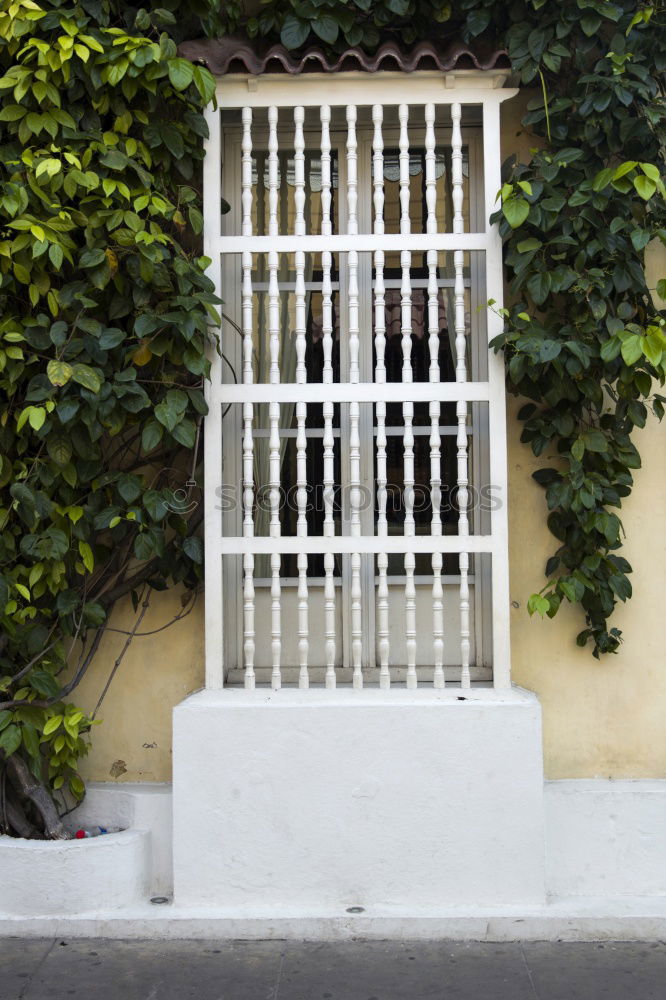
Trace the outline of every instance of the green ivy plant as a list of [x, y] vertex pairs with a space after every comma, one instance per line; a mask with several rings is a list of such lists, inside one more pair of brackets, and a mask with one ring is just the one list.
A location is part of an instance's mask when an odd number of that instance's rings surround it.
[[507, 244], [506, 260], [513, 304], [505, 313], [505, 330], [494, 346], [505, 350], [510, 388], [532, 401], [519, 410], [523, 438], [537, 455], [554, 459], [533, 476], [547, 490], [548, 526], [560, 544], [546, 566], [547, 585], [529, 601], [529, 611], [554, 616], [563, 600], [582, 605], [587, 625], [576, 638], [581, 647], [591, 641], [594, 655], [617, 651], [622, 632], [607, 623], [617, 602], [631, 597], [630, 565], [619, 553], [623, 531], [618, 511], [633, 485], [632, 473], [641, 463], [633, 432], [646, 424], [649, 405], [661, 420], [664, 400], [656, 391], [666, 376], [666, 323], [646, 285], [644, 252], [651, 239], [666, 239], [663, 182], [663, 71], [666, 59], [658, 44], [660, 26], [653, 6], [579, 1], [555, 6], [535, 3], [540, 23], [518, 23], [506, 34], [513, 65], [526, 84], [541, 76], [543, 92], [531, 101], [524, 123], [545, 141], [528, 165], [512, 164], [501, 194], [500, 228]]
[[[288, 49], [318, 43], [335, 53], [356, 44], [371, 50], [388, 38], [409, 43], [423, 37], [445, 44], [454, 39], [506, 47], [521, 84], [537, 89], [522, 123], [539, 140], [529, 164], [507, 163], [496, 215], [505, 244], [511, 306], [502, 311], [506, 327], [493, 346], [505, 353], [509, 390], [530, 400], [519, 412], [523, 441], [549, 463], [533, 475], [545, 489], [549, 527], [559, 545], [545, 567], [547, 585], [528, 600], [528, 611], [554, 616], [563, 600], [582, 606], [586, 623], [576, 639], [582, 647], [590, 642], [595, 656], [617, 650], [622, 634], [608, 623], [616, 603], [631, 597], [630, 565], [619, 553], [623, 532], [619, 509], [633, 487], [633, 471], [641, 465], [634, 432], [645, 425], [649, 407], [661, 420], [664, 399], [657, 391], [666, 374], [665, 313], [656, 309], [644, 275], [645, 249], [654, 238], [666, 243], [664, 188], [664, 9], [662, 4], [629, 0], [513, 0], [459, 0], [453, 4], [424, 0], [263, 0], [260, 15], [244, 17], [237, 4], [228, 28], [281, 40]], [[666, 297], [666, 279], [656, 289]]]
[[[196, 247], [202, 229], [199, 176], [206, 126], [202, 111], [215, 89], [211, 74], [177, 56], [176, 14], [167, 7], [138, 9], [105, 0], [0, 0], [0, 643], [0, 829], [26, 836], [64, 836], [46, 790], [64, 805], [84, 794], [77, 762], [87, 750], [91, 719], [67, 699], [95, 655], [115, 601], [178, 582], [191, 591], [199, 585], [203, 556], [198, 510], [174, 500], [174, 485], [196, 478], [207, 366], [205, 350], [217, 300]], [[191, 35], [200, 30], [200, 22], [185, 19], [180, 29]]]

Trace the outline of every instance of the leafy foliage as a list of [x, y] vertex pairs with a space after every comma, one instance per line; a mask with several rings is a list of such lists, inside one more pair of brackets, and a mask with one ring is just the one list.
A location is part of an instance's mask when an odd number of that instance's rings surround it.
[[454, 4], [415, 0], [263, 0], [260, 16], [244, 20], [236, 7], [235, 27], [244, 22], [247, 33], [278, 37], [290, 49], [318, 42], [337, 52], [357, 43], [371, 50], [388, 37], [408, 43], [418, 38], [479, 40], [505, 46], [522, 84], [538, 87], [523, 122], [540, 141], [529, 164], [507, 163], [497, 214], [505, 244], [512, 305], [504, 311], [505, 330], [493, 346], [505, 352], [510, 390], [533, 401], [521, 408], [522, 438], [537, 456], [552, 454], [552, 464], [535, 472], [535, 478], [546, 490], [549, 528], [560, 544], [546, 565], [547, 585], [529, 600], [529, 611], [555, 615], [563, 599], [583, 606], [587, 625], [577, 638], [580, 646], [592, 641], [594, 655], [617, 650], [622, 634], [607, 623], [617, 601], [631, 596], [630, 564], [618, 554], [623, 530], [617, 510], [631, 490], [633, 470], [641, 465], [632, 432], [645, 425], [649, 405], [661, 420], [664, 400], [656, 391], [666, 375], [665, 313], [656, 310], [644, 274], [644, 249], [655, 237], [666, 243], [664, 196], [664, 96], [663, 5], [625, 0], [565, 0], [556, 4], [540, 0], [459, 0]]
[[268, 0], [258, 17], [250, 17], [245, 27], [250, 36], [279, 32], [280, 40], [289, 49], [299, 48], [307, 41], [323, 43], [339, 50], [353, 45], [372, 50], [388, 35], [397, 33], [404, 42], [411, 43], [417, 39], [429, 37], [433, 25], [447, 22], [451, 16], [452, 6], [448, 0], [359, 0], [304, 0], [289, 0], [285, 3]]
[[214, 94], [214, 82], [208, 71], [177, 56], [175, 39], [161, 29], [177, 20], [165, 6], [154, 11], [94, 0], [66, 4], [57, 0], [0, 0], [0, 473], [0, 761], [20, 752], [54, 792], [65, 786], [77, 799], [84, 793], [76, 762], [85, 749], [90, 720], [66, 700], [94, 655], [114, 601], [147, 585], [162, 590], [170, 581], [196, 588], [201, 572], [201, 550], [192, 537], [199, 522], [174, 501], [169, 469], [184, 483], [195, 469], [204, 403], [208, 325], [216, 314], [212, 282], [204, 274], [207, 261], [194, 252], [202, 226], [198, 187], [206, 124], [201, 110]]
[[666, 242], [663, 175], [663, 72], [666, 60], [658, 44], [657, 15], [650, 6], [580, 2], [540, 8], [538, 28], [528, 21], [513, 26], [506, 35], [513, 64], [527, 84], [542, 74], [543, 92], [531, 101], [524, 123], [546, 140], [528, 165], [513, 164], [502, 192], [501, 230], [508, 244], [506, 260], [514, 303], [505, 313], [505, 330], [495, 346], [505, 349], [510, 387], [533, 402], [521, 408], [522, 438], [538, 456], [550, 451], [555, 465], [536, 471], [535, 478], [546, 490], [549, 528], [561, 544], [546, 566], [547, 586], [531, 599], [530, 610], [554, 616], [563, 599], [583, 605], [587, 623], [576, 639], [581, 646], [592, 640], [594, 654], [616, 651], [622, 634], [607, 623], [617, 601], [631, 597], [630, 564], [616, 552], [621, 547], [622, 525], [617, 510], [633, 486], [633, 471], [642, 464], [632, 433], [645, 425], [650, 405], [661, 420], [664, 400], [656, 391], [666, 375], [666, 320], [655, 307], [645, 279], [644, 250], [654, 237]]

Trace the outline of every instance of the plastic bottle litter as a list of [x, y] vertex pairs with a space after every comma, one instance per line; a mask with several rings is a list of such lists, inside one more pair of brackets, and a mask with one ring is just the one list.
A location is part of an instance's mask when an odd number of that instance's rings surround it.
[[73, 839], [81, 840], [105, 835], [111, 833], [120, 832], [121, 827], [115, 828], [99, 826], [96, 826], [89, 829], [79, 828], [73, 834]]

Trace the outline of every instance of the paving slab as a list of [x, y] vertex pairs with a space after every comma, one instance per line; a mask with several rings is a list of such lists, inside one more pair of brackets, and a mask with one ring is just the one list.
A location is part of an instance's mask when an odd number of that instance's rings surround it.
[[321, 942], [269, 941], [158, 941], [54, 938], [26, 940], [0, 938], [0, 1000], [229, 1000], [663, 1000], [666, 996], [666, 943], [589, 942], [507, 943], [376, 941]]
[[611, 942], [597, 943], [565, 942], [553, 944], [527, 941], [522, 947], [531, 973], [537, 997], [541, 1000], [666, 1000], [666, 945], [662, 943], [643, 943]]
[[54, 943], [52, 940], [9, 938], [0, 940], [0, 1000], [22, 1000], [30, 981], [46, 958]]
[[[312, 946], [307, 952], [302, 945], [286, 947], [279, 996], [293, 1000], [410, 1000], [437, 1000], [492, 995], [494, 1000], [534, 1000], [519, 944], [481, 946], [458, 942], [418, 943], [388, 941], [384, 942], [354, 942], [344, 945], [323, 944]], [[492, 986], [492, 994], [486, 992]]]
[[45, 960], [32, 975], [24, 992], [17, 995], [5, 994], [0, 982], [0, 1000], [106, 1000], [232, 1000], [266, 1000], [272, 998], [280, 967], [282, 942], [216, 942], [181, 941], [165, 942], [74, 940], [57, 939]]

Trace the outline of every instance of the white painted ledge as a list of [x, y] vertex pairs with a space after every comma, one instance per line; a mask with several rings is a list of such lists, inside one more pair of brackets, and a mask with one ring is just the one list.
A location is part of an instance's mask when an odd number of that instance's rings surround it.
[[435, 707], [445, 705], [463, 708], [467, 705], [506, 705], [532, 708], [539, 703], [536, 694], [516, 686], [497, 690], [488, 686], [477, 685], [465, 691], [454, 685], [439, 691], [425, 686], [412, 690], [396, 685], [387, 690], [368, 686], [360, 690], [354, 690], [348, 686], [328, 690], [322, 685], [303, 690], [293, 687], [284, 687], [277, 692], [265, 686], [250, 690], [240, 687], [229, 687], [219, 690], [201, 690], [188, 697], [174, 709], [178, 714], [205, 708], [255, 708], [261, 706], [283, 708], [326, 708], [337, 707], [348, 709], [364, 706], [374, 708], [401, 708], [413, 706]]
[[448, 910], [368, 912], [361, 915], [297, 912], [244, 914], [217, 909], [146, 905], [118, 913], [102, 910], [72, 917], [50, 918], [8, 918], [0, 914], [0, 935], [8, 936], [131, 939], [263, 940], [267, 939], [329, 941], [388, 939], [409, 940], [462, 940], [495, 942], [539, 940], [587, 941], [626, 940], [660, 941], [666, 937], [666, 899], [627, 899], [553, 899], [549, 903], [533, 907], [462, 907]]

